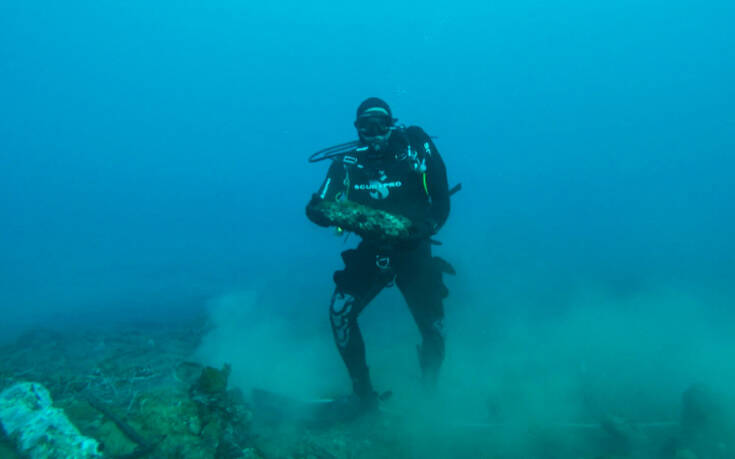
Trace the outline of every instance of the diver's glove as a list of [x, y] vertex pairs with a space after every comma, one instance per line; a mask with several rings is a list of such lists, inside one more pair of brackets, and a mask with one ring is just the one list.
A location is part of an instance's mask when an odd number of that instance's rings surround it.
[[306, 212], [307, 218], [317, 225], [323, 227], [329, 227], [332, 223], [324, 214], [316, 209], [316, 205], [322, 201], [322, 200], [317, 194], [313, 194], [309, 202], [306, 207]]
[[438, 225], [431, 219], [427, 218], [427, 219], [420, 220], [413, 222], [409, 229], [410, 239], [415, 240], [420, 240], [427, 239], [433, 236], [436, 232]]
[[437, 225], [432, 219], [424, 219], [415, 221], [414, 221], [409, 228], [409, 236], [398, 244], [398, 249], [409, 250], [417, 248], [421, 243], [429, 239], [436, 233]]

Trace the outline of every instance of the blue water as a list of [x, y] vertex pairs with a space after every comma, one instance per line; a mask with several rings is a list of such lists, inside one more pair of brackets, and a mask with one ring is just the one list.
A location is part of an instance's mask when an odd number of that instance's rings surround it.
[[116, 315], [137, 305], [192, 304], [223, 291], [273, 279], [326, 288], [339, 246], [303, 218], [303, 204], [319, 183], [325, 168], [304, 162], [311, 151], [355, 137], [351, 124], [357, 103], [371, 94], [386, 98], [402, 122], [421, 125], [434, 136], [447, 163], [451, 182], [464, 182], [443, 235], [446, 257], [461, 262], [466, 289], [486, 288], [472, 283], [484, 277], [499, 285], [509, 278], [541, 277], [523, 285], [524, 292], [553, 275], [554, 283], [573, 284], [581, 276], [605, 283], [689, 282], [706, 288], [731, 289], [735, 250], [732, 176], [735, 141], [735, 34], [730, 26], [735, 18], [733, 2], [615, 2], [611, 4], [519, 2], [501, 4], [412, 2], [339, 5], [332, 2], [214, 2], [25, 2], [8, 0], [0, 8], [0, 266], [0, 300], [9, 323], [42, 320], [78, 309]]
[[[500, 411], [515, 411], [517, 417], [574, 420], [590, 410], [626, 407], [628, 415], [651, 420], [676, 412], [679, 394], [694, 381], [705, 381], [731, 396], [735, 274], [735, 4], [731, 1], [502, 2], [315, 2], [74, 1], [67, 2], [3, 0], [0, 11], [0, 344], [32, 328], [57, 327], [72, 331], [97, 324], [169, 321], [206, 311], [218, 329], [204, 341], [198, 357], [214, 364], [231, 361], [235, 385], [261, 383], [303, 395], [348, 389], [349, 384], [331, 340], [326, 311], [340, 250], [352, 245], [307, 221], [303, 207], [324, 178], [326, 163], [308, 164], [306, 158], [317, 149], [354, 139], [353, 119], [357, 105], [368, 96], [384, 97], [402, 123], [420, 125], [433, 136], [448, 168], [450, 185], [462, 182], [436, 252], [454, 264], [459, 275], [446, 279], [448, 350], [442, 389], [454, 405], [476, 407], [496, 398]], [[415, 377], [416, 331], [399, 295], [390, 290], [364, 313], [364, 328], [374, 380], [409, 399]]]
[[[437, 252], [455, 264], [460, 275], [447, 280], [452, 293], [446, 304], [459, 318], [480, 315], [489, 322], [514, 313], [531, 323], [565, 314], [585, 292], [630, 306], [630, 299], [665, 289], [665, 298], [687, 296], [719, 327], [729, 323], [735, 284], [735, 189], [732, 185], [735, 162], [735, 3], [730, 1], [506, 2], [371, 2], [367, 3], [305, 2], [82, 1], [60, 2], [5, 0], [0, 7], [0, 331], [7, 339], [31, 327], [138, 319], [168, 319], [196, 311], [213, 298], [237, 291], [254, 290], [274, 315], [294, 321], [303, 316], [326, 327], [326, 306], [344, 242], [305, 220], [304, 205], [323, 179], [325, 164], [308, 165], [305, 158], [317, 149], [355, 138], [352, 123], [356, 106], [369, 95], [386, 99], [401, 122], [420, 125], [433, 135], [447, 165], [450, 184], [462, 182]], [[393, 311], [375, 312], [375, 320], [390, 320]], [[666, 323], [668, 317], [652, 314], [652, 323]], [[472, 338], [492, 351], [492, 340]]]

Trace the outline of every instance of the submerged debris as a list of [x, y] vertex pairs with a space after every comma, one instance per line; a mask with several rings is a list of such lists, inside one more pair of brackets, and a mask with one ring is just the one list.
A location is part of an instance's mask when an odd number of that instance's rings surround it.
[[[601, 416], [596, 411], [579, 419], [530, 419], [519, 402], [523, 393], [509, 401], [501, 399], [489, 407], [490, 418], [458, 419], [443, 414], [442, 407], [415, 409], [402, 403], [401, 397], [386, 404], [378, 417], [321, 428], [299, 426], [288, 422], [268, 423], [252, 418], [251, 406], [238, 389], [230, 386], [237, 367], [211, 367], [191, 361], [200, 335], [187, 326], [130, 327], [63, 334], [42, 332], [28, 334], [17, 344], [0, 347], [0, 391], [30, 378], [44, 385], [58, 407], [83, 437], [96, 440], [100, 451], [108, 459], [221, 459], [236, 458], [349, 459], [437, 457], [522, 459], [529, 457], [607, 459], [639, 458], [680, 459], [733, 459], [732, 412], [727, 400], [703, 386], [692, 386], [682, 398], [681, 420], [652, 422]], [[14, 451], [16, 440], [4, 439], [0, 431], [0, 459], [28, 458]]]
[[[228, 388], [229, 366], [217, 369], [188, 361], [198, 345], [199, 324], [184, 324], [178, 327], [155, 326], [91, 331], [71, 334], [49, 333], [29, 333], [16, 343], [0, 349], [0, 390], [12, 386], [19, 380], [32, 377], [41, 381], [55, 400], [59, 412], [65, 414], [82, 435], [99, 445], [99, 453], [110, 459], [160, 458], [165, 459], [224, 459], [240, 457], [258, 458], [262, 457], [250, 431], [250, 409], [238, 390]], [[0, 428], [0, 458], [14, 458], [4, 450], [15, 446], [3, 439]], [[71, 454], [41, 457], [76, 457]]]
[[0, 393], [0, 423], [5, 433], [12, 440], [19, 452], [33, 459], [59, 458], [76, 459], [85, 459], [102, 458], [97, 441], [82, 435], [66, 416], [63, 410], [54, 407], [51, 396], [46, 388], [38, 383], [24, 382], [15, 384]]
[[354, 232], [364, 238], [378, 240], [394, 240], [407, 239], [410, 235], [411, 222], [408, 218], [398, 215], [394, 215], [384, 211], [375, 209], [349, 201], [332, 202], [322, 201], [315, 205], [315, 209], [336, 226], [348, 231]]
[[94, 408], [104, 415], [107, 419], [114, 423], [117, 427], [126, 437], [137, 445], [136, 449], [129, 454], [125, 455], [125, 459], [134, 459], [139, 457], [143, 457], [151, 452], [156, 448], [156, 444], [149, 442], [140, 435], [134, 428], [117, 416], [107, 407], [103, 403], [92, 396], [88, 396], [88, 403]]

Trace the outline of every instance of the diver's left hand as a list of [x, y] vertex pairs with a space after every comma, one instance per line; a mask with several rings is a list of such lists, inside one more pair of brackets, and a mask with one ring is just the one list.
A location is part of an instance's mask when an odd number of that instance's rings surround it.
[[437, 225], [433, 220], [429, 219], [424, 219], [422, 220], [414, 221], [409, 230], [409, 240], [417, 241], [429, 238], [435, 234]]
[[396, 243], [395, 248], [402, 250], [415, 250], [421, 243], [426, 241], [434, 235], [436, 231], [436, 224], [431, 220], [427, 219], [425, 220], [418, 220], [413, 222], [409, 229], [409, 233], [408, 237]]

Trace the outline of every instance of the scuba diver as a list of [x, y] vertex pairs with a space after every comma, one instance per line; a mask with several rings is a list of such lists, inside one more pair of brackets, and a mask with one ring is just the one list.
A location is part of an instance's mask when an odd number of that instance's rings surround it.
[[361, 312], [382, 289], [396, 284], [402, 294], [422, 336], [418, 351], [423, 384], [430, 389], [435, 386], [445, 352], [443, 300], [449, 293], [441, 278], [443, 273], [455, 274], [450, 265], [439, 257], [432, 256], [432, 238], [446, 221], [450, 210], [450, 195], [460, 187], [450, 192], [444, 163], [431, 138], [418, 126], [398, 126], [387, 103], [378, 98], [371, 97], [362, 102], [357, 109], [355, 123], [359, 140], [322, 150], [311, 156], [310, 162], [333, 159], [325, 179], [306, 207], [306, 215], [313, 223], [324, 227], [336, 225], [316, 209], [322, 201], [338, 202], [346, 200], [407, 218], [413, 223], [409, 239], [396, 242], [363, 238], [356, 249], [345, 250], [342, 254], [345, 268], [334, 273], [335, 289], [331, 299], [329, 316], [336, 345], [352, 380], [353, 394], [341, 400], [356, 415], [376, 410], [381, 398], [373, 388], [366, 359], [364, 343], [357, 320]]

